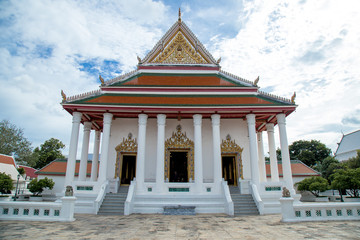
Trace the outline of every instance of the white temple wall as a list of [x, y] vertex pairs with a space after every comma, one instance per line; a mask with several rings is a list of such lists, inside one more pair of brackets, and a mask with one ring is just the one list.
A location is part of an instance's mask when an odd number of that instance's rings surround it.
[[221, 119], [220, 126], [220, 134], [221, 140], [226, 140], [226, 135], [230, 134], [232, 140], [236, 140], [235, 141], [243, 150], [241, 157], [242, 158], [243, 170], [243, 178], [246, 179], [251, 179], [251, 173], [250, 156], [249, 147], [250, 149], [249, 143], [247, 123], [246, 120], [238, 119]]

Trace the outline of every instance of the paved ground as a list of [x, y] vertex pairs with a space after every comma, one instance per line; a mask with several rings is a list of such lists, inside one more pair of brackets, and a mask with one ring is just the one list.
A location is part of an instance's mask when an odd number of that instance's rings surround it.
[[253, 216], [239, 217], [231, 217], [224, 215], [169, 216], [159, 215], [144, 215], [116, 216], [100, 216], [83, 214], [79, 214], [75, 216], [77, 220], [71, 223], [45, 222], [5, 221], [0, 221], [0, 239], [30, 239], [34, 240], [41, 239], [110, 239], [222, 239], [283, 239], [287, 240], [306, 239], [360, 239], [360, 221], [332, 222], [280, 223], [280, 215]]

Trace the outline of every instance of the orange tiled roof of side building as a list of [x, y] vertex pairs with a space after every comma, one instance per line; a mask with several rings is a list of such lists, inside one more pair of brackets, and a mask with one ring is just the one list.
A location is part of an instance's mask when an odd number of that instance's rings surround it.
[[[297, 176], [320, 176], [320, 173], [311, 168], [300, 161], [298, 160], [291, 160], [291, 166], [292, 174], [294, 177]], [[271, 176], [270, 165], [268, 162], [266, 165], [266, 173], [267, 177]], [[283, 176], [283, 174], [282, 163], [278, 163], [278, 167], [279, 175], [282, 176]]]
[[[41, 175], [54, 175], [65, 176], [67, 164], [67, 160], [65, 159], [57, 159], [55, 160], [36, 172], [36, 174]], [[91, 175], [91, 171], [92, 161], [88, 161], [87, 164], [87, 176], [89, 176]], [[77, 160], [76, 163], [75, 170], [75, 174], [77, 177], [79, 170], [80, 160]]]
[[4, 155], [5, 154], [0, 154], [0, 163], [9, 164], [11, 164], [16, 167], [15, 162], [12, 156]]

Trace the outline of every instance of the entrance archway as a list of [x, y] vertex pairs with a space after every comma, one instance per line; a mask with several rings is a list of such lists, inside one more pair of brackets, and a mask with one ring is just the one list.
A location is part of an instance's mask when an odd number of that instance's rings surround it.
[[120, 185], [129, 185], [130, 183], [136, 175], [136, 164], [137, 148], [137, 144], [136, 139], [132, 139], [132, 135], [133, 134], [129, 133], [127, 139], [123, 138], [123, 140], [115, 149], [117, 153], [116, 161], [115, 166], [115, 178], [119, 177], [120, 181]]
[[187, 138], [186, 133], [181, 132], [182, 128], [180, 124], [176, 128], [176, 132], [172, 132], [172, 137], [165, 141], [165, 153], [164, 176], [165, 180], [169, 180], [171, 182], [181, 182], [179, 181], [189, 182], [191, 178], [194, 181], [194, 145], [193, 141]]
[[241, 156], [243, 149], [239, 145], [235, 143], [235, 140], [231, 140], [231, 137], [229, 133], [226, 137], [226, 140], [222, 140], [221, 146], [222, 158], [222, 176], [226, 182], [227, 180], [229, 185], [232, 185], [237, 186], [237, 179], [239, 178], [243, 179], [243, 168]]

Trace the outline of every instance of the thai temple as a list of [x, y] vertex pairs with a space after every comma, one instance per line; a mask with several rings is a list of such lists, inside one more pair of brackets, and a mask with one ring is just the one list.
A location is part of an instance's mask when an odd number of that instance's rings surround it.
[[[70, 97], [63, 92], [62, 106], [72, 117], [71, 136], [68, 159], [56, 161], [38, 172], [40, 176], [50, 175], [62, 168], [63, 175], [53, 176], [57, 184], [55, 188], [58, 196], [64, 196], [65, 186], [72, 186], [76, 198], [75, 213], [114, 213], [116, 207], [106, 209], [104, 205], [110, 199], [119, 197], [119, 202], [113, 201], [113, 205], [119, 204], [122, 214], [143, 213], [163, 213], [170, 207], [176, 206], [193, 209], [197, 213], [223, 213], [231, 215], [241, 213], [239, 199], [246, 198], [247, 202], [242, 207], [245, 214], [253, 208], [257, 214], [281, 213], [279, 200], [283, 187], [289, 189], [291, 196], [298, 198], [294, 188], [292, 166], [289, 156], [286, 123], [286, 117], [296, 110], [295, 94], [290, 100], [263, 92], [258, 85], [259, 78], [249, 81], [223, 70], [220, 65], [221, 59], [215, 59], [182, 20], [180, 11], [179, 18], [144, 58], [138, 57], [138, 64], [136, 70], [106, 81], [100, 75], [101, 85], [98, 90]], [[282, 157], [282, 162], [278, 163], [276, 156], [275, 138], [279, 138]], [[89, 150], [90, 133], [95, 135], [94, 148]], [[263, 148], [263, 138], [267, 138], [269, 149]], [[269, 152], [270, 162], [265, 162], [264, 152]], [[93, 150], [92, 162], [87, 159]], [[83, 131], [83, 138], [79, 139], [79, 131]], [[279, 135], [274, 133], [274, 127], [278, 128]], [[309, 171], [310, 176], [315, 171]], [[81, 155], [80, 161], [76, 158]]]

